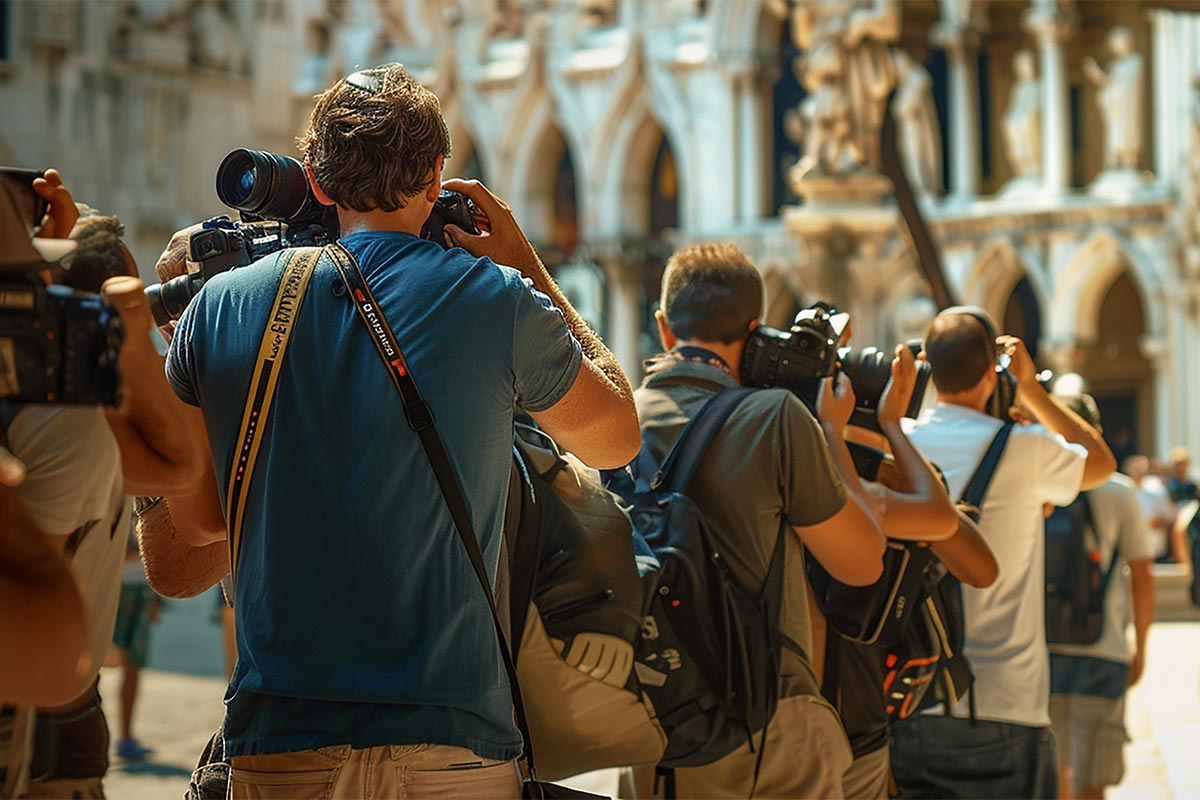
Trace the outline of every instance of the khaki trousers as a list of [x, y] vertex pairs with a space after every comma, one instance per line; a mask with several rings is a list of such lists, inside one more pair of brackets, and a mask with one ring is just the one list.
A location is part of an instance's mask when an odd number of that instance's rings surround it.
[[420, 744], [353, 749], [346, 745], [289, 753], [235, 757], [231, 760], [230, 797], [234, 800], [358, 800], [381, 798], [410, 798], [414, 800], [475, 797], [517, 800], [521, 795], [521, 782], [515, 762], [484, 759], [463, 748], [438, 745]]
[[[753, 787], [753, 798], [843, 798], [843, 776], [853, 761], [851, 749], [840, 720], [833, 708], [820, 697], [799, 696], [781, 699], [768, 728], [758, 783], [754, 786], [754, 773], [758, 757], [759, 733], [754, 736], [754, 753], [747, 743], [716, 762], [700, 767], [675, 769], [677, 797], [682, 798], [749, 798]], [[630, 769], [622, 779], [622, 796], [638, 800], [653, 798], [654, 767]]]
[[843, 777], [843, 787], [844, 795], [847, 800], [887, 800], [890, 774], [889, 748], [885, 744], [882, 748], [855, 759]]

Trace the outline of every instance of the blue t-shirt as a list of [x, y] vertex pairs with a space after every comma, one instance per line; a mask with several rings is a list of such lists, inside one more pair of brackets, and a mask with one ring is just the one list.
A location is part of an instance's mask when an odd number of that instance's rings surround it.
[[[428, 743], [466, 747], [485, 758], [512, 759], [521, 752], [507, 681], [487, 605], [417, 435], [407, 425], [399, 396], [346, 292], [331, 261], [322, 257], [315, 270], [286, 354], [246, 504], [236, 590], [238, 662], [226, 698], [226, 746], [229, 755], [277, 753], [348, 743], [355, 747]], [[561, 399], [577, 377], [582, 355], [559, 310], [514, 270], [398, 232], [361, 232], [341, 239], [355, 256], [436, 419], [437, 430], [456, 470], [494, 583], [510, 469], [513, 407], [542, 411]], [[278, 254], [209, 280], [180, 319], [167, 359], [167, 376], [179, 397], [203, 410], [223, 501], [251, 373], [280, 278]]]

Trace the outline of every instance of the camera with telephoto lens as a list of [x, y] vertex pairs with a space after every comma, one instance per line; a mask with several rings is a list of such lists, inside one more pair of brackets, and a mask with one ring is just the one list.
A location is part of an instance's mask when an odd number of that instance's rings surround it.
[[[817, 397], [821, 379], [835, 375], [839, 369], [850, 379], [857, 399], [850, 423], [879, 433], [877, 414], [880, 399], [891, 377], [892, 355], [871, 347], [859, 351], [838, 345], [850, 316], [822, 303], [800, 312], [787, 332], [760, 325], [749, 335], [741, 365], [741, 380], [747, 386], [785, 388], [792, 392], [815, 414]], [[930, 375], [928, 363], [918, 361], [914, 390], [904, 416], [915, 417], [919, 410]], [[915, 353], [920, 351], [920, 344], [906, 343]]]
[[32, 182], [44, 172], [0, 167], [0, 398], [16, 403], [41, 403], [118, 406], [120, 401], [120, 385], [117, 362], [124, 329], [116, 312], [97, 295], [78, 292], [66, 286], [47, 285], [37, 273], [51, 267], [74, 249], [73, 241], [33, 238], [46, 212], [46, 203], [32, 190]]
[[[240, 213], [239, 222], [222, 215], [209, 220], [189, 238], [189, 261], [200, 264], [200, 270], [145, 289], [157, 325], [179, 317], [204, 284], [217, 274], [252, 263], [284, 248], [328, 245], [340, 236], [336, 207], [321, 205], [313, 194], [302, 163], [291, 157], [241, 148], [231, 151], [217, 167], [216, 192], [221, 202]], [[478, 233], [473, 221], [474, 205], [460, 193], [443, 190], [422, 230], [422, 237], [447, 247], [442, 230], [447, 223], [455, 224], [470, 232]]]

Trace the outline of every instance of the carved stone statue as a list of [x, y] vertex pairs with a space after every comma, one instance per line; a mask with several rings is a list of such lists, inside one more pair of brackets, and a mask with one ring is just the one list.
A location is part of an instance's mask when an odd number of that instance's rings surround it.
[[1087, 58], [1083, 63], [1085, 73], [1089, 80], [1098, 87], [1097, 102], [1106, 123], [1105, 138], [1105, 167], [1109, 169], [1137, 169], [1142, 151], [1143, 99], [1143, 58], [1134, 49], [1133, 37], [1128, 29], [1117, 25], [1109, 32], [1108, 45], [1113, 58], [1106, 73], [1093, 58]]
[[1036, 178], [1041, 172], [1042, 160], [1041, 107], [1041, 90], [1033, 53], [1022, 49], [1015, 54], [1013, 64], [1016, 77], [1003, 123], [1008, 158], [1017, 178]]
[[940, 130], [932, 90], [932, 80], [928, 72], [906, 52], [898, 51], [894, 58], [897, 88], [894, 112], [897, 118], [900, 153], [913, 188], [920, 194], [937, 195], [942, 189], [942, 159]]
[[793, 40], [808, 55], [799, 65], [802, 81], [811, 94], [802, 110], [807, 127], [806, 154], [793, 178], [802, 179], [809, 172], [827, 175], [843, 175], [860, 170], [877, 173], [880, 158], [879, 137], [888, 94], [896, 83], [889, 44], [899, 39], [901, 16], [899, 0], [793, 0], [790, 18]]
[[247, 65], [247, 52], [241, 41], [240, 32], [219, 0], [200, 0], [193, 6], [190, 29], [192, 63], [204, 68], [228, 72], [243, 72]]

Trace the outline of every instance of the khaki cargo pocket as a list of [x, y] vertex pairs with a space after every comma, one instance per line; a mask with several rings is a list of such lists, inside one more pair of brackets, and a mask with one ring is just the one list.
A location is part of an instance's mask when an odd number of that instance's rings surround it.
[[439, 800], [443, 798], [457, 798], [470, 797], [504, 799], [521, 797], [519, 774], [514, 762], [508, 761], [487, 766], [430, 770], [407, 767], [398, 767], [398, 777], [401, 787], [401, 797], [416, 800]]
[[232, 800], [330, 800], [341, 768], [350, 754], [350, 746], [337, 746], [318, 750], [234, 758], [231, 771], [230, 784]]

